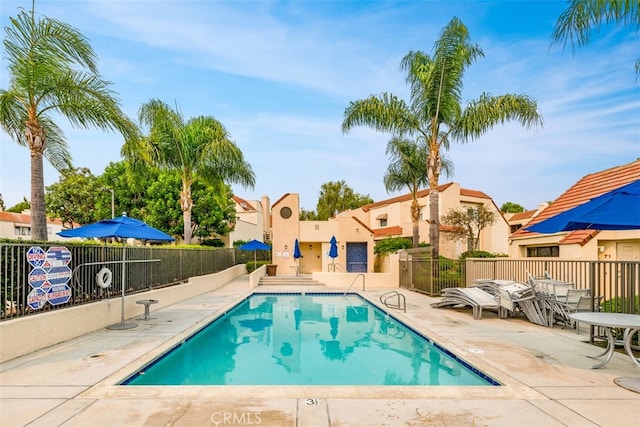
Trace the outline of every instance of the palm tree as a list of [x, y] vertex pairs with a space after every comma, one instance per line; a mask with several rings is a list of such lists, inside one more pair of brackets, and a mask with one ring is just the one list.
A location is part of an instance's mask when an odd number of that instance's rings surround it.
[[6, 34], [4, 41], [6, 63], [10, 73], [10, 80], [8, 89], [0, 89], [0, 126], [15, 142], [30, 149], [31, 161], [31, 235], [34, 240], [47, 241], [47, 232], [43, 164], [43, 156], [59, 171], [72, 167], [71, 158], [63, 131], [54, 122], [52, 115], [58, 114], [66, 117], [74, 127], [84, 128], [95, 127], [109, 131], [118, 131], [126, 138], [134, 137], [137, 131], [135, 124], [123, 114], [109, 82], [102, 79], [98, 72], [95, 54], [85, 37], [74, 28], [55, 19], [47, 18], [36, 20], [34, 4], [31, 11], [21, 10], [16, 18], [11, 18], [11, 25], [5, 28]]
[[[557, 21], [552, 36], [552, 43], [561, 43], [564, 48], [569, 41], [575, 51], [575, 46], [583, 46], [589, 44], [590, 33], [604, 24], [619, 23], [629, 27], [634, 27], [637, 33], [640, 29], [640, 6], [638, 0], [569, 0], [570, 4]], [[640, 57], [635, 64], [636, 77], [640, 76]]]
[[444, 29], [439, 40], [434, 43], [433, 58], [420, 51], [411, 52], [404, 57], [400, 67], [407, 72], [407, 81], [410, 86], [410, 102], [408, 103], [389, 93], [351, 102], [345, 110], [342, 129], [345, 133], [357, 125], [366, 125], [378, 131], [390, 132], [394, 135], [425, 139], [428, 149], [428, 155], [424, 160], [427, 165], [427, 177], [429, 184], [430, 230], [429, 234], [433, 260], [439, 258], [439, 199], [438, 188], [442, 165], [441, 153], [449, 148], [449, 141], [464, 143], [478, 138], [495, 125], [510, 120], [516, 120], [526, 127], [542, 125], [542, 119], [537, 110], [536, 101], [525, 95], [510, 94], [495, 96], [485, 93], [475, 100], [470, 101], [464, 108], [461, 104], [464, 71], [484, 53], [477, 45], [470, 43], [468, 30], [460, 20], [454, 17]]
[[226, 182], [236, 183], [251, 189], [255, 184], [255, 176], [250, 165], [245, 161], [242, 152], [231, 139], [227, 131], [219, 121], [210, 116], [198, 116], [185, 122], [179, 111], [154, 98], [141, 106], [139, 113], [139, 122], [149, 128], [149, 136], [136, 141], [129, 141], [123, 148], [123, 154], [135, 162], [141, 160], [147, 164], [156, 166], [161, 169], [178, 171], [182, 182], [180, 203], [183, 214], [184, 232], [184, 242], [190, 245], [193, 233], [191, 215], [193, 204], [190, 190], [197, 176], [213, 186]]
[[[415, 143], [408, 139], [401, 137], [393, 137], [387, 144], [386, 154], [390, 157], [391, 161], [385, 174], [384, 179], [385, 188], [388, 192], [399, 191], [407, 187], [412, 195], [411, 215], [413, 226], [413, 247], [417, 248], [419, 244], [419, 231], [420, 211], [421, 207], [418, 201], [418, 192], [421, 187], [428, 187], [427, 170], [427, 162], [424, 160], [429, 156], [428, 146], [424, 140]], [[448, 177], [453, 170], [453, 165], [447, 160], [443, 160], [443, 169], [446, 173]]]

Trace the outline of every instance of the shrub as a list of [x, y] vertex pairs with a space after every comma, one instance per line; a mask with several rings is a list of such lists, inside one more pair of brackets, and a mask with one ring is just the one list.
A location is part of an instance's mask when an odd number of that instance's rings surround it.
[[257, 262], [252, 261], [248, 261], [246, 264], [247, 272], [251, 273], [263, 265], [266, 265], [271, 263], [268, 261], [255, 261]]
[[490, 252], [478, 250], [474, 250], [470, 251], [466, 251], [460, 255], [460, 259], [473, 258], [495, 258], [496, 256]]
[[380, 255], [385, 255], [396, 252], [402, 249], [408, 249], [412, 247], [412, 241], [410, 238], [398, 237], [393, 238], [386, 238], [378, 242], [377, 243], [374, 249], [374, 253]]

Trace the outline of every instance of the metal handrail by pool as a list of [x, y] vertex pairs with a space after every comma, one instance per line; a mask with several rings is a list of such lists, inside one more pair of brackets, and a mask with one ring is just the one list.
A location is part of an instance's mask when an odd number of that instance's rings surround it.
[[344, 293], [344, 295], [346, 295], [357, 280], [360, 276], [361, 276], [363, 280], [362, 281], [363, 288], [362, 289], [363, 293], [365, 290], [365, 276], [363, 273], [359, 273], [354, 279], [350, 285]]
[[[406, 299], [403, 294], [399, 292], [394, 290], [395, 291], [390, 291], [385, 293], [380, 296], [380, 301], [386, 306], [390, 308], [401, 309], [406, 313]], [[389, 298], [397, 297], [397, 303], [395, 304], [388, 302]]]

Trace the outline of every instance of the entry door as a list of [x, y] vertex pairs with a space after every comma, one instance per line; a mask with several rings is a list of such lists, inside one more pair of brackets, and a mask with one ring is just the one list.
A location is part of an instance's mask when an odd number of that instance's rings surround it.
[[347, 272], [367, 272], [367, 242], [355, 242], [351, 243], [347, 242], [346, 249], [346, 256], [347, 262], [346, 266]]

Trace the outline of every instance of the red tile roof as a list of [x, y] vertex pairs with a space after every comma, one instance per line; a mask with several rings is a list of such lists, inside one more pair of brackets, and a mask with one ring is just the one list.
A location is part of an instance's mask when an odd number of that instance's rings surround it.
[[[16, 213], [3, 211], [0, 211], [0, 222], [12, 222], [22, 224], [31, 224], [31, 214]], [[62, 225], [62, 221], [59, 219], [54, 219], [47, 217], [47, 224], [55, 224]]]
[[254, 211], [255, 207], [251, 205], [248, 201], [244, 199], [234, 195], [232, 198], [244, 211]]
[[[585, 176], [556, 199], [550, 206], [545, 209], [527, 225], [530, 226], [543, 220], [559, 214], [588, 201], [598, 196], [640, 179], [640, 158], [636, 161]], [[579, 241], [583, 244], [597, 233], [592, 231], [586, 234], [582, 231], [571, 232], [563, 238], [561, 243], [575, 243]], [[534, 233], [521, 229], [513, 233], [512, 237], [530, 236]]]
[[374, 237], [378, 238], [380, 237], [397, 236], [401, 236], [402, 234], [402, 227], [398, 226], [390, 226], [392, 227], [387, 227], [374, 230], [373, 233], [374, 233]]
[[[368, 211], [375, 208], [400, 202], [408, 201], [412, 199], [412, 193], [407, 193], [402, 195], [388, 199], [383, 200], [362, 206], [363, 211], [367, 212]], [[490, 199], [490, 197], [481, 191], [460, 188], [460, 195], [462, 196], [482, 198]], [[429, 196], [429, 189], [425, 189], [417, 191], [417, 198], [423, 198]], [[451, 186], [454, 183], [447, 183], [438, 186], [438, 192], [442, 192]]]
[[537, 211], [538, 210], [528, 210], [530, 211], [519, 212], [521, 213], [516, 213], [508, 219], [510, 220], [508, 221], [519, 221], [528, 219], [532, 217]]

